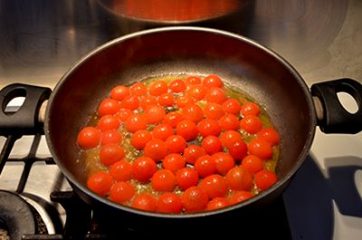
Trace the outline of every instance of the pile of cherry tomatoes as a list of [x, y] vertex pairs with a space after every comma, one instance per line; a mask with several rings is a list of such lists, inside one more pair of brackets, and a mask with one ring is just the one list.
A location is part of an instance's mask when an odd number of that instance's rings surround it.
[[82, 161], [86, 161], [88, 166], [93, 166], [89, 171], [87, 185], [90, 190], [117, 203], [146, 211], [165, 213], [188, 213], [219, 209], [248, 199], [256, 194], [269, 188], [278, 180], [274, 170], [279, 150], [279, 135], [262, 107], [243, 95], [238, 95], [224, 84], [219, 76], [212, 74], [205, 77], [197, 76], [179, 76], [155, 78], [148, 81], [137, 82], [130, 86], [116, 85], [99, 104], [94, 121], [79, 131], [77, 142], [81, 149]]

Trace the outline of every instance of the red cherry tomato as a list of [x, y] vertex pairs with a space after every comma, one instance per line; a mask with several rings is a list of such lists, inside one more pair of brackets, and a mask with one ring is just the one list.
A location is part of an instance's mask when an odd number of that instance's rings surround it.
[[147, 120], [145, 116], [140, 114], [132, 114], [130, 117], [129, 116], [125, 122], [125, 126], [127, 130], [128, 131], [132, 133], [133, 133], [139, 130], [143, 130], [147, 128]]
[[239, 115], [241, 108], [240, 102], [237, 100], [233, 98], [230, 98], [223, 102], [222, 107], [225, 112], [228, 113], [236, 115]]
[[118, 119], [116, 116], [110, 115], [104, 115], [98, 120], [97, 127], [98, 128], [104, 131], [107, 130], [118, 129], [118, 128], [120, 125], [119, 117]]
[[260, 107], [256, 103], [250, 102], [245, 102], [241, 107], [240, 113], [241, 113], [243, 117], [251, 115], [254, 116], [258, 116], [260, 112]]
[[207, 103], [204, 109], [204, 114], [206, 118], [217, 120], [221, 118], [225, 113], [223, 109], [222, 105], [215, 103]]
[[101, 144], [104, 145], [114, 143], [114, 144], [118, 143], [119, 144], [122, 140], [122, 136], [120, 132], [116, 130], [108, 130], [103, 132], [102, 131], [101, 138]]
[[158, 161], [164, 158], [168, 153], [168, 151], [167, 146], [165, 142], [159, 139], [154, 138], [147, 142], [144, 148], [144, 156], [149, 157], [156, 161]]
[[208, 196], [206, 192], [200, 188], [196, 186], [195, 186], [188, 188], [181, 196], [181, 200], [184, 208], [186, 212], [195, 212], [204, 210], [206, 208], [208, 201]]
[[77, 142], [80, 147], [84, 149], [88, 149], [96, 147], [99, 143], [101, 139], [101, 134], [100, 130], [93, 127], [84, 127], [78, 134], [77, 138]]
[[187, 120], [183, 120], [179, 122], [176, 127], [176, 133], [181, 136], [187, 141], [191, 141], [195, 139], [197, 137], [198, 133], [197, 127], [195, 123], [193, 121]]
[[131, 137], [131, 143], [135, 148], [139, 150], [143, 149], [148, 142], [152, 139], [152, 135], [149, 131], [145, 130], [137, 130]]
[[105, 196], [109, 191], [113, 183], [113, 181], [112, 176], [105, 172], [100, 171], [90, 175], [87, 181], [87, 185], [90, 190], [102, 196]]
[[120, 105], [118, 101], [110, 98], [105, 98], [107, 99], [102, 100], [98, 107], [98, 116], [101, 116], [99, 117], [106, 115], [112, 115], [118, 112], [120, 108]]
[[262, 159], [268, 159], [272, 158], [273, 154], [273, 150], [272, 145], [268, 142], [267, 142], [262, 139], [254, 138], [248, 145], [249, 154], [255, 155], [256, 156]]
[[153, 212], [156, 211], [157, 207], [157, 200], [155, 197], [148, 193], [142, 193], [138, 195], [133, 199], [131, 206], [134, 208], [145, 211], [149, 211]]
[[253, 184], [253, 176], [246, 170], [241, 167], [237, 166], [233, 168], [226, 174], [225, 178], [227, 182], [229, 187], [233, 190], [244, 190], [249, 191], [251, 188]]
[[165, 157], [162, 161], [162, 165], [164, 169], [167, 169], [175, 173], [180, 169], [184, 168], [186, 164], [185, 158], [179, 154], [175, 153], [171, 153], [166, 156]]
[[168, 137], [165, 142], [167, 148], [170, 154], [171, 153], [182, 153], [187, 145], [186, 141], [182, 136], [178, 135], [172, 135]]
[[209, 88], [214, 87], [222, 88], [224, 84], [223, 83], [221, 79], [218, 75], [214, 74], [211, 74], [207, 76], [203, 79], [202, 83], [205, 87]]
[[133, 84], [129, 87], [130, 94], [135, 96], [139, 96], [146, 95], [147, 91], [147, 88], [144, 83], [140, 82], [137, 82]]
[[153, 81], [149, 86], [149, 91], [150, 95], [155, 96], [159, 96], [165, 93], [167, 93], [168, 87], [166, 82], [162, 80], [156, 80], [158, 81]]
[[221, 130], [221, 128], [218, 122], [218, 121], [211, 119], [207, 119], [207, 118], [202, 120], [197, 124], [197, 128], [200, 134], [204, 137], [211, 135], [216, 136], [217, 136], [220, 134]]
[[215, 210], [229, 206], [229, 202], [226, 198], [222, 197], [217, 197], [213, 199], [207, 204], [207, 208], [206, 208], [208, 211]]
[[183, 120], [184, 118], [180, 112], [171, 112], [167, 113], [163, 120], [163, 123], [166, 124], [170, 125], [171, 127], [175, 128], [179, 122]]
[[177, 195], [174, 193], [167, 192], [160, 195], [159, 199], [158, 197], [157, 207], [157, 211], [163, 213], [170, 213], [174, 214], [179, 213], [181, 212], [183, 207], [182, 205], [181, 198]]
[[151, 158], [142, 156], [143, 157], [139, 157], [134, 161], [132, 169], [133, 173], [133, 177], [137, 180], [141, 182], [147, 182], [153, 175], [157, 170], [157, 166], [155, 162]]
[[191, 85], [187, 91], [186, 90], [186, 95], [187, 95], [195, 99], [196, 100], [202, 100], [206, 94], [207, 92], [207, 88], [205, 86], [201, 85]]
[[210, 199], [212, 199], [218, 197], [225, 197], [228, 190], [228, 186], [226, 181], [222, 176], [215, 174], [207, 177], [202, 180], [201, 181], [199, 185], [200, 188], [205, 191]]
[[206, 153], [205, 149], [197, 145], [192, 145], [191, 143], [184, 151], [183, 156], [185, 159], [187, 163], [194, 164], [196, 160], [200, 157], [204, 155], [206, 155]]
[[155, 96], [145, 95], [140, 97], [139, 98], [139, 106], [144, 110], [146, 110], [151, 107], [157, 105], [158, 101], [156, 97]]
[[207, 154], [212, 154], [223, 151], [222, 150], [222, 147], [221, 142], [219, 138], [214, 136], [208, 136], [204, 138], [201, 143], [202, 148], [206, 151]]
[[252, 155], [247, 155], [242, 161], [241, 166], [248, 171], [253, 174], [254, 174], [257, 172], [258, 172], [264, 168], [264, 160], [263, 160], [256, 156]]
[[128, 96], [126, 96], [120, 103], [120, 108], [124, 108], [126, 109], [133, 110], [137, 109], [140, 105], [140, 102], [138, 96], [130, 95]]
[[104, 165], [109, 166], [118, 161], [122, 160], [125, 155], [124, 149], [118, 144], [109, 144], [101, 146], [100, 150], [99, 155], [100, 160]]
[[186, 119], [192, 121], [196, 123], [200, 121], [203, 117], [203, 112], [201, 108], [198, 105], [194, 104], [190, 104], [183, 107], [182, 112], [184, 119]]
[[247, 132], [251, 134], [255, 134], [256, 133], [262, 129], [263, 125], [259, 117], [252, 115], [247, 115], [249, 116], [245, 116], [242, 120], [241, 118], [240, 123], [241, 128], [245, 130]]
[[242, 141], [242, 138], [240, 133], [234, 130], [230, 130], [223, 132], [220, 136], [220, 140], [223, 146], [227, 148], [228, 148], [234, 144], [232, 143], [234, 143], [238, 141]]
[[193, 85], [197, 85], [201, 84], [201, 78], [196, 76], [189, 76], [191, 77], [187, 77], [185, 80], [185, 84], [188, 86]]
[[272, 144], [273, 146], [279, 144], [280, 140], [280, 136], [278, 132], [273, 128], [263, 128], [265, 129], [261, 129], [257, 134], [258, 138], [261, 139], [262, 139]]
[[199, 180], [199, 175], [197, 171], [193, 168], [186, 167], [188, 168], [183, 168], [177, 171], [176, 174], [176, 181], [178, 186], [183, 190], [185, 190], [193, 186], [196, 186]]
[[241, 161], [247, 154], [247, 146], [244, 141], [240, 140], [234, 142], [233, 143], [229, 143], [228, 149], [228, 153], [232, 156], [235, 161]]
[[223, 152], [217, 152], [211, 156], [214, 160], [216, 164], [216, 166], [217, 172], [223, 175], [227, 174], [227, 172], [235, 166], [235, 162], [233, 158], [230, 154]]
[[276, 183], [278, 179], [275, 173], [271, 171], [265, 169], [260, 171], [255, 174], [255, 185], [262, 191], [266, 190]]
[[109, 198], [113, 201], [119, 203], [123, 203], [130, 200], [134, 195], [135, 193], [135, 189], [133, 185], [127, 182], [117, 182], [113, 184], [110, 190]]
[[209, 88], [205, 96], [205, 100], [211, 103], [214, 103], [221, 104], [227, 99], [226, 94], [223, 88], [214, 87], [210, 87], [212, 88]]
[[117, 116], [118, 118], [121, 123], [125, 121], [126, 121], [127, 118], [132, 115], [132, 111], [130, 109], [124, 108], [122, 108], [115, 114], [116, 118]]
[[163, 119], [165, 117], [166, 113], [163, 107], [162, 106], [154, 105], [155, 106], [151, 106], [145, 110], [145, 115], [148, 123], [155, 124], [160, 123]]
[[172, 92], [177, 93], [179, 93], [185, 91], [186, 87], [186, 85], [184, 81], [180, 79], [176, 79], [172, 81], [171, 81], [169, 85], [169, 89], [170, 88]]
[[209, 155], [205, 155], [198, 158], [195, 163], [194, 166], [198, 173], [201, 177], [206, 177], [215, 173], [216, 173], [217, 169], [216, 168], [216, 164], [213, 158]]
[[174, 105], [175, 104], [175, 100], [174, 96], [170, 93], [165, 93], [161, 95], [158, 98], [158, 103], [162, 106], [166, 107], [170, 107]]
[[240, 123], [238, 118], [233, 114], [226, 114], [220, 118], [218, 122], [222, 130], [237, 130], [239, 127]]
[[160, 169], [154, 173], [151, 179], [151, 184], [152, 188], [156, 191], [163, 192], [172, 192], [176, 185], [176, 178], [172, 171], [171, 171], [167, 169]]
[[120, 86], [117, 86], [112, 89], [110, 94], [111, 98], [119, 101], [123, 100], [125, 97], [129, 96], [130, 93], [128, 87], [122, 85], [118, 85]]
[[228, 199], [230, 204], [236, 204], [245, 201], [250, 198], [254, 196], [251, 192], [247, 191], [235, 191], [230, 194], [229, 199]]
[[192, 97], [188, 96], [179, 96], [179, 97], [175, 99], [176, 105], [180, 108], [182, 108], [190, 104], [194, 104], [196, 101]]
[[133, 173], [132, 164], [125, 160], [120, 160], [111, 165], [109, 169], [109, 173], [115, 180], [120, 181], [127, 181], [131, 179], [133, 175]]
[[174, 130], [173, 129], [169, 124], [163, 124], [161, 123], [154, 127], [154, 129], [152, 131], [152, 135], [155, 139], [156, 138], [160, 139], [164, 141], [165, 140], [170, 136], [173, 135]]

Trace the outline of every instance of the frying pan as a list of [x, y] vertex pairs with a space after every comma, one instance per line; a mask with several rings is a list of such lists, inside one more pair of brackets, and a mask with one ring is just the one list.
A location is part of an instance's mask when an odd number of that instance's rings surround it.
[[[69, 181], [77, 195], [88, 203], [117, 215], [123, 215], [130, 219], [137, 219], [168, 222], [172, 220], [179, 221], [200, 219], [226, 215], [267, 204], [280, 195], [307, 157], [317, 125], [326, 133], [356, 133], [362, 130], [362, 87], [359, 82], [349, 79], [342, 79], [323, 82], [313, 85], [310, 90], [300, 75], [289, 63], [276, 53], [247, 38], [227, 32], [208, 28], [190, 27], [165, 27], [138, 32], [124, 36], [104, 44], [87, 55], [71, 68], [61, 79], [51, 93], [49, 89], [21, 84], [10, 85], [1, 90], [0, 100], [3, 106], [0, 112], [1, 126], [0, 131], [3, 136], [20, 132], [30, 135], [35, 127], [42, 126], [38, 118], [40, 106], [50, 95], [44, 120], [44, 130], [48, 146], [59, 168]], [[260, 104], [265, 107], [281, 136], [280, 157], [276, 170], [279, 180], [273, 187], [242, 203], [215, 211], [176, 215], [145, 212], [119, 205], [97, 195], [86, 187], [86, 169], [83, 162], [78, 160], [79, 149], [76, 143], [77, 133], [84, 126], [95, 111], [100, 100], [105, 97], [114, 86], [120, 84], [128, 85], [149, 77], [176, 74], [206, 75], [215, 72], [229, 85], [241, 89], [249, 94]], [[346, 92], [353, 96], [358, 105], [358, 112], [348, 113], [339, 102], [337, 96], [337, 92]], [[5, 113], [5, 107], [10, 100], [17, 96], [25, 96], [24, 105], [15, 113]]]

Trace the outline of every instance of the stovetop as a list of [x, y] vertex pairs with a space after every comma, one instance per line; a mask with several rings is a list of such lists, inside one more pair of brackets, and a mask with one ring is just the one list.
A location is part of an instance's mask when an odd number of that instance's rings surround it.
[[[54, 1], [40, 0], [23, 1], [19, 0], [2, 0], [0, 4], [0, 89], [8, 84], [18, 82], [47, 86], [53, 88], [67, 69], [92, 49], [107, 41], [131, 32], [165, 25], [134, 21], [112, 14], [100, 4], [100, 0], [77, 1], [65, 0]], [[212, 27], [231, 31], [253, 39], [276, 51], [294, 66], [309, 86], [317, 82], [345, 77], [355, 79], [362, 82], [362, 2], [358, 0], [286, 0], [256, 1], [242, 1], [245, 7], [238, 15], [228, 18], [202, 22], [196, 22], [188, 25]], [[362, 230], [362, 134], [348, 135], [324, 134], [317, 129], [314, 141], [309, 155], [278, 203], [281, 210], [285, 209], [287, 224], [281, 228], [290, 233], [292, 239], [360, 239]], [[56, 237], [60, 237], [66, 223], [66, 211], [62, 204], [72, 198], [71, 188], [51, 158], [43, 135], [37, 136], [26, 136], [16, 141], [14, 147], [6, 164], [0, 176], [0, 189], [23, 193], [24, 199], [34, 204], [44, 219], [45, 225], [50, 222], [48, 231]], [[23, 158], [28, 156], [34, 138], [39, 143], [38, 150], [29, 156], [31, 164], [24, 164]], [[344, 105], [353, 110], [355, 104], [347, 95], [341, 95]], [[6, 145], [6, 139], [0, 136], [0, 147]], [[29, 171], [27, 179], [21, 178], [23, 171]], [[39, 206], [39, 202], [48, 207]], [[93, 234], [97, 233], [96, 226]]]

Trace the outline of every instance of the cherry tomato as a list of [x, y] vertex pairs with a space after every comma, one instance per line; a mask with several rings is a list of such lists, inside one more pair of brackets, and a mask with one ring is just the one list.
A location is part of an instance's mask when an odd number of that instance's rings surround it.
[[142, 157], [138, 157], [134, 162], [132, 167], [133, 173], [133, 177], [137, 180], [141, 182], [147, 182], [153, 175], [157, 170], [157, 166], [153, 159], [143, 156]]
[[263, 160], [256, 156], [252, 155], [248, 155], [242, 160], [241, 165], [242, 167], [251, 173], [254, 174], [257, 172], [258, 172], [264, 168], [264, 160]]
[[100, 150], [99, 155], [100, 160], [104, 165], [109, 166], [118, 161], [122, 160], [122, 159], [125, 155], [124, 149], [118, 144], [109, 144], [101, 146]]
[[191, 97], [198, 101], [203, 99], [205, 96], [207, 92], [207, 88], [205, 86], [201, 85], [193, 85], [186, 91], [186, 95], [190, 96]]
[[207, 154], [213, 154], [222, 151], [222, 144], [219, 138], [215, 136], [208, 136], [204, 138], [201, 143], [202, 148], [206, 151]]
[[233, 98], [230, 98], [223, 102], [222, 106], [225, 112], [228, 113], [236, 115], [239, 115], [241, 109], [241, 105], [240, 105], [239, 101]]
[[190, 144], [184, 151], [183, 156], [185, 159], [187, 163], [194, 164], [196, 160], [200, 157], [204, 155], [206, 155], [206, 153], [205, 149], [197, 145]]
[[176, 181], [178, 186], [183, 190], [185, 190], [193, 186], [196, 186], [199, 180], [199, 175], [197, 171], [193, 168], [187, 168], [186, 167], [181, 169], [176, 172]]
[[239, 127], [240, 123], [238, 117], [237, 117], [233, 114], [226, 114], [220, 118], [218, 122], [222, 130], [237, 130]]
[[273, 172], [265, 169], [260, 171], [255, 174], [255, 184], [259, 189], [263, 191], [266, 190], [276, 183], [278, 179], [277, 178], [276, 174]]
[[147, 142], [148, 142], [152, 139], [152, 135], [149, 131], [145, 130], [137, 130], [131, 137], [131, 143], [136, 149], [140, 150], [144, 148]]
[[241, 113], [243, 117], [251, 115], [254, 116], [258, 116], [260, 112], [260, 107], [256, 103], [250, 102], [245, 102], [241, 107], [240, 113]]
[[215, 173], [216, 173], [217, 169], [216, 168], [216, 164], [213, 158], [209, 155], [205, 155], [198, 158], [195, 163], [194, 166], [198, 173], [200, 177], [206, 177]]
[[150, 95], [155, 96], [159, 96], [165, 93], [167, 93], [168, 87], [166, 82], [162, 80], [156, 80], [158, 81], [153, 81], [149, 86], [149, 91]]
[[127, 182], [117, 182], [113, 184], [110, 190], [109, 198], [113, 201], [119, 203], [123, 203], [130, 200], [134, 195], [135, 193], [135, 189], [133, 185]]
[[113, 99], [109, 98], [104, 98], [106, 99], [102, 100], [98, 107], [98, 116], [111, 115], [112, 115], [118, 112], [120, 108], [120, 106], [119, 102]]
[[90, 190], [102, 196], [105, 196], [109, 191], [113, 183], [113, 181], [112, 176], [105, 172], [100, 171], [90, 175], [87, 181], [87, 185]]
[[125, 108], [121, 108], [115, 115], [120, 121], [121, 122], [127, 121], [126, 120], [127, 118], [132, 115], [132, 111], [129, 109]]
[[172, 92], [177, 93], [179, 93], [185, 91], [186, 87], [186, 85], [184, 81], [180, 79], [175, 79], [170, 82], [169, 87], [170, 88]]
[[176, 178], [172, 171], [171, 171], [167, 169], [160, 169], [154, 173], [151, 179], [151, 185], [154, 190], [162, 192], [172, 192], [176, 185]]
[[176, 105], [180, 108], [182, 108], [186, 106], [191, 104], [195, 104], [195, 101], [192, 97], [188, 96], [180, 96], [175, 99]]
[[194, 104], [190, 104], [183, 107], [182, 112], [184, 119], [190, 120], [196, 123], [203, 119], [203, 112], [201, 108], [198, 105]]
[[172, 153], [182, 153], [186, 147], [187, 145], [186, 141], [182, 136], [178, 135], [171, 135], [166, 139], [165, 143], [169, 152]]
[[145, 115], [148, 123], [154, 124], [159, 123], [162, 121], [166, 114], [166, 113], [163, 107], [161, 106], [155, 105], [150, 107], [145, 110]]
[[158, 101], [156, 97], [155, 96], [145, 95], [140, 97], [139, 98], [139, 106], [144, 110], [146, 110], [151, 107], [157, 105]]
[[154, 138], [156, 139], [151, 139], [151, 140], [147, 142], [144, 148], [144, 156], [152, 158], [154, 161], [158, 161], [165, 157], [168, 153], [168, 151], [166, 143], [164, 141]]
[[223, 83], [221, 79], [218, 75], [214, 74], [211, 74], [207, 76], [203, 79], [202, 83], [205, 87], [209, 88], [214, 87], [222, 88], [224, 84]]
[[104, 131], [107, 130], [117, 129], [120, 125], [120, 122], [118, 118], [112, 115], [104, 115], [98, 120], [97, 127], [98, 128]]
[[230, 204], [236, 204], [245, 201], [250, 198], [254, 196], [251, 192], [247, 191], [235, 191], [230, 194], [229, 199], [228, 199]]
[[225, 178], [230, 189], [235, 190], [244, 190], [249, 191], [251, 188], [253, 184], [253, 176], [248, 171], [241, 167], [237, 166], [228, 171], [230, 172], [226, 174]]
[[242, 141], [242, 138], [240, 133], [234, 130], [228, 130], [224, 132], [220, 135], [220, 140], [223, 146], [227, 148], [229, 148], [229, 146], [233, 145], [233, 143], [238, 141]]
[[147, 91], [147, 88], [144, 83], [140, 82], [137, 82], [133, 84], [129, 87], [130, 94], [135, 96], [139, 96], [146, 95]]
[[206, 208], [208, 201], [208, 196], [206, 192], [200, 188], [196, 186], [195, 186], [188, 188], [181, 196], [181, 200], [184, 208], [186, 212], [195, 212], [204, 210]]
[[251, 141], [248, 145], [249, 154], [255, 155], [256, 156], [262, 159], [268, 159], [272, 158], [273, 154], [273, 152], [272, 145], [268, 142], [267, 142], [262, 139], [254, 138], [256, 139], [251, 140]]
[[163, 140], [166, 140], [169, 136], [173, 135], [174, 130], [173, 129], [169, 124], [163, 124], [161, 123], [154, 127], [154, 129], [152, 131], [152, 135], [155, 139], [156, 138]]
[[208, 210], [209, 211], [218, 209], [226, 207], [229, 205], [229, 201], [226, 198], [222, 197], [217, 197], [213, 199], [207, 204], [207, 206], [206, 210]]
[[139, 130], [143, 130], [147, 128], [147, 120], [145, 116], [140, 114], [132, 114], [130, 117], [129, 116], [125, 122], [125, 126], [127, 130], [128, 131], [132, 133], [133, 133]]
[[185, 84], [188, 86], [193, 85], [197, 85], [201, 84], [201, 78], [196, 76], [189, 76], [191, 77], [187, 77], [185, 80]]
[[177, 195], [174, 193], [167, 192], [160, 195], [160, 196], [157, 203], [157, 211], [163, 213], [172, 213], [174, 214], [179, 213], [181, 212], [183, 207], [182, 205], [181, 198]]
[[197, 127], [195, 123], [193, 121], [187, 120], [183, 120], [179, 122], [176, 127], [176, 133], [181, 136], [187, 141], [191, 141], [195, 139], [197, 137], [198, 133]]
[[273, 128], [263, 128], [265, 129], [261, 129], [257, 134], [258, 138], [261, 139], [262, 139], [272, 144], [273, 146], [279, 144], [280, 140], [280, 137], [278, 132]]
[[109, 173], [115, 180], [120, 181], [127, 181], [131, 179], [133, 175], [132, 164], [127, 161], [123, 159], [123, 160], [118, 161], [111, 165], [109, 169]]
[[134, 208], [145, 211], [149, 211], [153, 212], [156, 211], [157, 207], [157, 200], [155, 197], [148, 193], [144, 192], [136, 196], [135, 197], [132, 202], [131, 206]]
[[202, 120], [197, 124], [197, 128], [200, 134], [204, 137], [211, 135], [216, 136], [217, 136], [220, 134], [221, 130], [221, 128], [217, 120], [209, 119], [207, 118]]
[[108, 130], [103, 132], [102, 131], [101, 138], [101, 144], [104, 145], [112, 143], [120, 143], [122, 141], [122, 137], [121, 133], [116, 130]]
[[232, 156], [235, 161], [241, 161], [247, 154], [247, 146], [244, 141], [240, 140], [230, 143], [227, 149], [228, 149], [228, 153]]
[[200, 182], [199, 187], [206, 192], [209, 198], [212, 199], [218, 197], [222, 197], [226, 196], [228, 190], [228, 186], [226, 181], [222, 176], [215, 174], [214, 174], [205, 178]]
[[139, 102], [138, 96], [130, 95], [128, 96], [126, 96], [120, 103], [120, 108], [124, 108], [126, 109], [133, 110], [137, 109], [140, 105], [140, 100]]
[[205, 96], [205, 100], [211, 103], [213, 103], [222, 104], [227, 98], [224, 89], [216, 87], [213, 87], [209, 88]]
[[130, 94], [128, 87], [122, 85], [118, 85], [120, 86], [117, 86], [112, 89], [110, 94], [111, 98], [116, 100], [120, 101], [122, 100]]
[[242, 120], [241, 118], [240, 123], [241, 128], [245, 130], [247, 132], [251, 134], [255, 134], [256, 133], [262, 129], [263, 125], [259, 117], [252, 115], [247, 115], [249, 116], [245, 116]]
[[174, 105], [175, 104], [175, 100], [174, 96], [170, 93], [165, 93], [161, 95], [158, 98], [158, 102], [161, 106], [170, 107]]
[[167, 124], [174, 128], [176, 127], [178, 123], [184, 119], [184, 118], [180, 112], [170, 112], [168, 113], [167, 113], [163, 120], [163, 123]]
[[99, 143], [101, 139], [101, 134], [100, 130], [93, 127], [84, 127], [78, 134], [77, 138], [77, 142], [80, 147], [84, 149], [88, 149], [96, 147]]
[[217, 152], [211, 156], [214, 160], [216, 164], [216, 168], [219, 174], [220, 173], [222, 175], [228, 174], [226, 173], [235, 166], [235, 162], [233, 158], [230, 154], [223, 152]]
[[215, 103], [207, 103], [204, 109], [204, 114], [206, 118], [217, 120], [221, 118], [225, 113], [223, 109], [222, 105]]
[[164, 169], [167, 169], [175, 173], [178, 170], [184, 168], [186, 164], [185, 158], [179, 154], [175, 153], [170, 153], [172, 154], [168, 154], [162, 161], [162, 165]]

